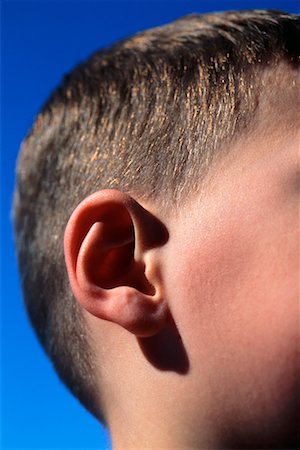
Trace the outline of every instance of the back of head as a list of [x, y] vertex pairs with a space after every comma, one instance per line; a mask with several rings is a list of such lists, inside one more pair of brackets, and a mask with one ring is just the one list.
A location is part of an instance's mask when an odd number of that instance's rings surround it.
[[100, 418], [102, 409], [96, 404], [93, 359], [88, 333], [79, 308], [72, 295], [64, 266], [63, 233], [71, 213], [79, 202], [91, 193], [104, 188], [117, 188], [140, 198], [156, 200], [165, 206], [173, 204], [199, 188], [201, 178], [205, 175], [212, 161], [238, 136], [251, 128], [264, 87], [262, 75], [267, 68], [277, 67], [281, 62], [293, 69], [299, 64], [299, 17], [277, 11], [245, 11], [188, 16], [168, 25], [146, 31], [97, 53], [67, 75], [41, 111], [23, 145], [19, 159], [14, 207], [16, 240], [24, 297], [30, 319], [44, 348], [49, 355], [60, 377], [85, 406]]

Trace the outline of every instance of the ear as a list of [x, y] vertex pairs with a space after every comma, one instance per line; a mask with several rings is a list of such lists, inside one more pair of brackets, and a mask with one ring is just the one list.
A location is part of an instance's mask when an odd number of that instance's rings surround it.
[[117, 190], [103, 190], [95, 193], [88, 197], [80, 203], [70, 218], [65, 231], [64, 241], [65, 259], [69, 278], [72, 290], [77, 300], [85, 310], [97, 317], [118, 324], [138, 336], [142, 337], [155, 335], [164, 325], [167, 318], [168, 310], [161, 283], [160, 270], [156, 249], [167, 241], [168, 235], [165, 226], [131, 197]]

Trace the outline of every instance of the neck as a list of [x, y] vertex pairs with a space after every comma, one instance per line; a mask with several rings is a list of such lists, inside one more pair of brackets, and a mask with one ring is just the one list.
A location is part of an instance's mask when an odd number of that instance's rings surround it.
[[[166, 413], [163, 404], [163, 400], [158, 399], [156, 408], [152, 410], [146, 406], [139, 408], [137, 406], [132, 416], [126, 415], [126, 410], [123, 415], [119, 414], [111, 421], [111, 431], [113, 450], [129, 450], [160, 449], [188, 449], [211, 448], [221, 448], [215, 445], [213, 439], [206, 435], [205, 428], [203, 422], [191, 427], [191, 422], [187, 419], [174, 417], [174, 412]], [[173, 408], [173, 412], [177, 406], [174, 401]]]
[[[174, 334], [170, 331], [158, 336], [137, 341], [133, 336], [127, 348], [123, 348], [119, 360], [111, 360], [114, 367], [110, 367], [108, 371], [111, 375], [109, 382], [104, 388], [108, 392], [107, 403], [108, 422], [114, 450], [139, 449], [156, 449], [219, 448], [212, 436], [208, 436], [208, 430], [212, 430], [210, 416], [209, 400], [205, 389], [199, 389], [199, 377], [195, 377], [189, 367], [189, 361], [182, 345]], [[119, 361], [122, 371], [115, 367]], [[126, 365], [124, 361], [131, 361]], [[198, 395], [194, 396], [197, 389]], [[121, 336], [118, 342], [122, 342]]]

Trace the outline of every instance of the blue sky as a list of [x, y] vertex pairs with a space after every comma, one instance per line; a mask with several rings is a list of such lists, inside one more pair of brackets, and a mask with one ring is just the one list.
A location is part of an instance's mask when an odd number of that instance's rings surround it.
[[58, 380], [50, 364], [36, 340], [27, 320], [23, 307], [13, 246], [10, 216], [10, 211], [14, 180], [15, 163], [20, 144], [39, 109], [65, 73], [96, 50], [117, 40], [144, 29], [166, 23], [188, 13], [232, 9], [265, 8], [282, 9], [293, 12], [299, 12], [298, 0], [240, 1], [170, 1], [126, 1], [71, 1], [42, 1], [7, 1], [1, 1], [2, 19], [1, 81], [2, 105], [1, 130], [1, 329], [1, 377], [2, 405], [1, 416], [2, 427], [1, 449], [110, 449], [110, 443], [108, 435], [68, 392]]

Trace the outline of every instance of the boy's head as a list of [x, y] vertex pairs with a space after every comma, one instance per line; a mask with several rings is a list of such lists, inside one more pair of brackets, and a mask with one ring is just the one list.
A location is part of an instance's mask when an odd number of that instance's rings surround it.
[[299, 275], [297, 260], [299, 181], [297, 162], [299, 139], [299, 17], [273, 11], [246, 11], [189, 16], [168, 25], [141, 33], [94, 55], [67, 76], [42, 110], [24, 143], [19, 159], [14, 208], [17, 249], [25, 301], [30, 318], [40, 340], [61, 378], [86, 407], [110, 426], [116, 446], [123, 448], [148, 441], [148, 446], [182, 447], [284, 446], [295, 434], [298, 335], [297, 282]]

